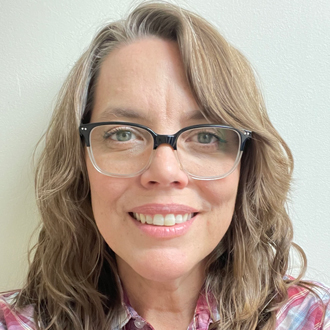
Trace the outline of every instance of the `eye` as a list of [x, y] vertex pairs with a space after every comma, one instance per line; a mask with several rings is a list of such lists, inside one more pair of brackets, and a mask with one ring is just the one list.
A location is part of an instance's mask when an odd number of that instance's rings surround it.
[[119, 127], [106, 132], [105, 131], [104, 137], [105, 139], [109, 139], [120, 142], [126, 142], [131, 140], [136, 139], [136, 136], [130, 129]]
[[123, 131], [119, 131], [114, 134], [111, 138], [115, 139], [119, 141], [128, 141], [132, 139], [133, 137], [134, 139], [134, 134], [131, 132], [130, 131], [126, 131], [122, 130]]
[[207, 144], [215, 142], [219, 140], [219, 137], [218, 137], [213, 134], [206, 132], [201, 132], [197, 134], [197, 141], [202, 144]]
[[211, 144], [223, 144], [227, 143], [227, 140], [225, 139], [226, 133], [220, 130], [206, 130], [208, 131], [203, 131], [195, 132], [197, 133], [192, 136], [192, 141], [193, 141], [197, 143], [206, 145]]

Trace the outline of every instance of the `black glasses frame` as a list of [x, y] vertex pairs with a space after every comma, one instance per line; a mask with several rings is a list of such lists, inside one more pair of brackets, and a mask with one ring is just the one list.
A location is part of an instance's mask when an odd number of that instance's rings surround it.
[[230, 126], [213, 124], [203, 124], [188, 126], [181, 129], [174, 134], [170, 135], [164, 135], [158, 134], [153, 131], [149, 127], [134, 123], [128, 122], [116, 121], [114, 122], [100, 122], [84, 124], [81, 124], [79, 128], [80, 136], [84, 138], [85, 143], [87, 147], [90, 147], [90, 133], [92, 129], [98, 126], [111, 125], [127, 125], [140, 128], [146, 130], [152, 135], [154, 142], [153, 150], [157, 149], [161, 144], [168, 144], [175, 150], [177, 150], [177, 141], [180, 135], [186, 131], [191, 129], [207, 127], [213, 127], [226, 129], [230, 129], [236, 131], [240, 136], [240, 151], [243, 152], [246, 141], [252, 137], [252, 131], [246, 130], [240, 130]]

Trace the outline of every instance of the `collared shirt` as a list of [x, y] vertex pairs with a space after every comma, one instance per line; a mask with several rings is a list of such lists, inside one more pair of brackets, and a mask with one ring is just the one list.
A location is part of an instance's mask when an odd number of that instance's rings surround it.
[[[289, 299], [277, 312], [276, 330], [325, 330], [330, 329], [330, 290], [326, 288], [323, 290], [314, 289], [317, 291], [326, 307], [325, 312], [322, 303], [308, 289], [298, 286], [293, 286], [288, 289]], [[35, 325], [33, 318], [33, 306], [28, 306], [19, 312], [11, 308], [11, 304], [17, 295], [17, 292], [6, 293], [0, 297], [0, 330], [35, 330]], [[208, 306], [205, 295], [201, 294], [197, 302], [194, 317], [187, 330], [207, 330], [211, 323], [219, 319], [219, 313], [218, 313], [215, 300], [209, 297], [211, 312]], [[128, 330], [154, 330], [154, 328], [135, 311], [125, 298], [123, 304], [122, 318], [119, 324], [114, 326], [111, 330], [119, 330], [123, 329]]]
[[[186, 330], [201, 330], [208, 329], [210, 324], [219, 319], [219, 313], [217, 309], [216, 301], [213, 295], [209, 294], [207, 300], [205, 294], [201, 293], [199, 296], [196, 306], [193, 319]], [[123, 305], [125, 309], [124, 316], [122, 324], [117, 329], [132, 330], [154, 330], [154, 328], [145, 320], [140, 316], [138, 314], [130, 304], [127, 296], [124, 291]]]

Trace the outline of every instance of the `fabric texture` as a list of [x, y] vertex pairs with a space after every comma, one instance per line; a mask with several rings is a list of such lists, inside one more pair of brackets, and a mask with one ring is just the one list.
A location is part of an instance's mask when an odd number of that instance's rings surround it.
[[[323, 330], [330, 329], [330, 290], [324, 287], [321, 289], [315, 288], [322, 301], [307, 289], [300, 286], [294, 286], [288, 289], [289, 298], [287, 302], [280, 308], [277, 314], [276, 330]], [[19, 311], [13, 309], [11, 305], [19, 291], [6, 293], [0, 296], [0, 330], [36, 330], [33, 318], [33, 306], [29, 306]], [[210, 305], [209, 309], [205, 295], [201, 294], [197, 302], [194, 317], [187, 330], [207, 330], [210, 324], [219, 319], [216, 303], [213, 297], [210, 294], [208, 298]], [[141, 330], [155, 330], [152, 326], [140, 316], [137, 313], [130, 304], [126, 296], [124, 294], [123, 305], [123, 312], [120, 324], [114, 326], [112, 330]]]

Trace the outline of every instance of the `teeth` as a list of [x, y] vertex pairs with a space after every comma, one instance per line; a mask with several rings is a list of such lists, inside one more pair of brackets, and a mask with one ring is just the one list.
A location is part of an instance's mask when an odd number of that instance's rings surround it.
[[183, 216], [179, 214], [178, 216], [177, 214], [175, 221], [177, 222], [175, 223], [180, 223], [185, 222], [183, 220]]
[[140, 214], [140, 219], [141, 223], [145, 223], [146, 222], [146, 218], [144, 214]]
[[167, 214], [165, 215], [157, 214], [153, 216], [144, 214], [134, 213], [133, 214], [134, 218], [144, 224], [144, 223], [156, 225], [161, 226], [172, 226], [176, 224], [179, 224], [191, 219], [193, 215], [193, 214], [190, 213], [182, 214], [173, 215], [175, 214]]
[[164, 217], [162, 215], [158, 214], [156, 214], [153, 219], [153, 223], [154, 225], [158, 225], [160, 226], [164, 225]]
[[146, 222], [149, 224], [153, 224], [153, 219], [150, 215], [146, 215]]
[[167, 214], [164, 219], [164, 225], [168, 226], [172, 226], [175, 225], [176, 221], [176, 216], [175, 218], [174, 214]]

